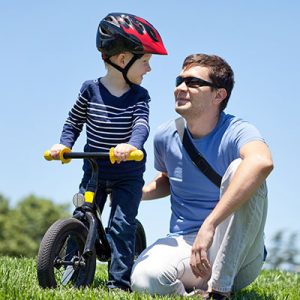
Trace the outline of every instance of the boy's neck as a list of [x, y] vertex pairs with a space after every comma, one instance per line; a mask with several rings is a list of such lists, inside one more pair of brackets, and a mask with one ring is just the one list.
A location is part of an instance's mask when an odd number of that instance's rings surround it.
[[120, 72], [112, 74], [108, 73], [103, 77], [100, 80], [101, 82], [105, 87], [113, 96], [120, 97], [130, 89], [130, 87], [125, 81], [121, 73]]

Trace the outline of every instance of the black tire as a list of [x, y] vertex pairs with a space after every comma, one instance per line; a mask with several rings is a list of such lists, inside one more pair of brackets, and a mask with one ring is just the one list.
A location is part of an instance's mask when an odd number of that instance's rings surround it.
[[141, 223], [138, 219], [136, 219], [136, 223], [137, 227], [136, 229], [135, 246], [135, 260], [147, 246], [146, 241], [146, 237], [144, 229]]
[[[77, 287], [84, 287], [90, 285], [94, 278], [96, 263], [96, 255], [94, 250], [91, 256], [84, 260], [84, 263], [76, 264], [76, 262], [82, 262], [82, 255], [88, 232], [87, 228], [78, 220], [73, 218], [57, 220], [48, 230], [44, 236], [40, 245], [37, 261], [37, 273], [39, 285], [44, 288], [55, 288], [61, 285], [71, 285]], [[69, 265], [63, 263], [62, 260], [67, 261]], [[69, 277], [67, 274], [69, 271]]]

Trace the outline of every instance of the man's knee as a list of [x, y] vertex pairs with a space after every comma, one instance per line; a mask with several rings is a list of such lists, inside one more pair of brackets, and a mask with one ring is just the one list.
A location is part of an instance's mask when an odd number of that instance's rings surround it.
[[150, 266], [144, 267], [137, 265], [134, 267], [131, 277], [131, 287], [132, 291], [143, 292], [154, 294], [158, 292], [159, 280], [159, 275], [156, 270], [149, 267]]
[[158, 294], [162, 295], [171, 294], [184, 294], [185, 290], [183, 284], [178, 280], [177, 275], [177, 270], [171, 266], [163, 268], [155, 267], [151, 267], [150, 265], [142, 266], [136, 265], [132, 272], [131, 279], [131, 287], [133, 291], [150, 293], [151, 295]]
[[221, 186], [221, 192], [226, 190], [230, 183], [232, 179], [232, 178], [241, 162], [242, 162], [242, 159], [238, 158], [231, 162], [231, 163], [228, 167], [223, 176]]

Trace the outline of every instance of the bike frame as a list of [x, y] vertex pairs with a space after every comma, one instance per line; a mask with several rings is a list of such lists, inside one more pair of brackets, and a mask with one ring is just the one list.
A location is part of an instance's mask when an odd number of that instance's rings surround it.
[[[104, 261], [110, 260], [111, 255], [111, 251], [101, 219], [98, 218], [96, 211], [97, 207], [94, 204], [94, 212], [86, 211], [85, 212], [79, 211], [73, 215], [73, 217], [80, 220], [84, 219], [88, 222], [89, 226], [88, 234], [83, 254], [83, 257], [88, 257], [92, 255], [94, 244], [96, 248], [100, 247], [103, 251], [95, 251], [102, 254], [100, 256], [98, 255], [99, 260]], [[99, 168], [95, 157], [103, 158], [107, 158], [107, 155], [97, 153], [96, 156], [92, 153], [69, 153], [65, 154], [65, 158], [83, 158], [88, 160], [92, 168], [92, 175], [86, 188], [86, 192], [92, 192], [96, 195], [98, 187], [98, 176]], [[100, 210], [98, 208], [98, 212], [101, 216]]]
[[[111, 257], [111, 249], [106, 236], [106, 233], [101, 220], [97, 215], [96, 209], [101, 217], [102, 212], [98, 209], [95, 203], [92, 211], [81, 211], [79, 210], [72, 216], [79, 220], [86, 220], [89, 224], [87, 240], [86, 241], [84, 251], [82, 256], [86, 258], [92, 255], [94, 246], [95, 246], [98, 259], [102, 261], [109, 261]], [[113, 165], [116, 161], [114, 154], [114, 148], [110, 149], [109, 153], [93, 152], [73, 152], [68, 148], [64, 148], [60, 153], [60, 160], [64, 163], [69, 163], [73, 159], [88, 159], [92, 169], [92, 174], [87, 186], [85, 196], [85, 202], [86, 200], [86, 195], [93, 197], [92, 202], [97, 192], [98, 186], [98, 178], [99, 168], [97, 163], [97, 159], [104, 160], [109, 159]], [[134, 150], [129, 155], [128, 160], [132, 160], [139, 161], [143, 159], [144, 155], [141, 150]], [[44, 152], [44, 158], [47, 160], [53, 160], [50, 155], [49, 151]], [[102, 250], [97, 252], [97, 248]]]

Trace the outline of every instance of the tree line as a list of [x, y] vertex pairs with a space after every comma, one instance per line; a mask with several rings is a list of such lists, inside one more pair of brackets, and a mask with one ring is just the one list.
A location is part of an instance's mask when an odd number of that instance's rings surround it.
[[[0, 194], [0, 255], [4, 256], [23, 257], [34, 257], [37, 255], [40, 243], [45, 233], [52, 223], [61, 218], [71, 216], [69, 204], [55, 204], [52, 200], [37, 197], [34, 195], [30, 195], [19, 201], [15, 207], [11, 207], [7, 198]], [[283, 269], [291, 271], [300, 272], [300, 251], [297, 245], [298, 237], [298, 233], [281, 230], [274, 234], [271, 240], [271, 244], [268, 248], [268, 254], [265, 266], [268, 269]]]
[[60, 218], [66, 217], [70, 215], [69, 206], [65, 204], [60, 205], [54, 204], [51, 200], [47, 199], [39, 198], [33, 195], [30, 195], [21, 200], [14, 208], [10, 207], [9, 200], [0, 194], [0, 255], [20, 257], [32, 257], [36, 256], [43, 236], [51, 224], [55, 221]]

